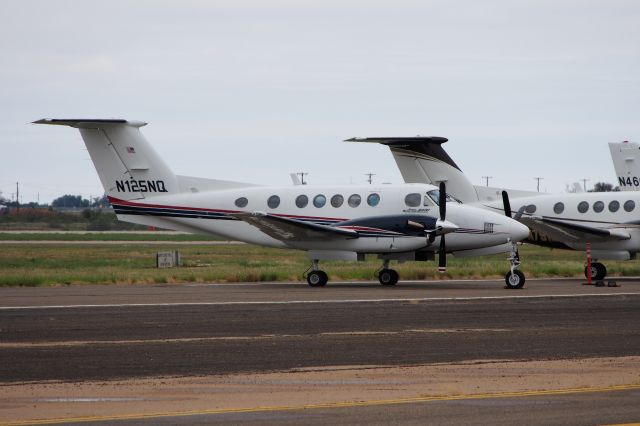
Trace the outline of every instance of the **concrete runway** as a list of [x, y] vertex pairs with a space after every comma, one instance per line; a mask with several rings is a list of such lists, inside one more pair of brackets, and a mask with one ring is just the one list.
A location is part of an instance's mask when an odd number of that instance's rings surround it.
[[[180, 416], [155, 417], [135, 420], [135, 424], [146, 425], [244, 425], [267, 424], [292, 425], [324, 425], [337, 424], [359, 425], [392, 424], [415, 425], [442, 425], [455, 426], [464, 424], [511, 425], [571, 425], [582, 426], [586, 425], [629, 424], [630, 419], [638, 419], [638, 403], [640, 399], [640, 389], [621, 391], [524, 396], [520, 397], [497, 397], [445, 400], [392, 404], [351, 406], [330, 408], [310, 408], [285, 410], [237, 412]], [[134, 424], [131, 419], [110, 422], [115, 425]], [[89, 425], [103, 425], [105, 421], [85, 423]]]
[[[81, 286], [46, 288], [0, 288], [0, 383], [59, 381], [96, 381], [164, 376], [226, 375], [336, 366], [403, 366], [485, 360], [540, 360], [640, 356], [640, 280], [618, 280], [621, 288], [582, 286], [580, 280], [529, 280], [524, 290], [504, 290], [502, 281], [450, 281], [401, 283], [392, 289], [373, 283], [330, 283], [326, 288], [310, 288], [302, 283], [128, 286]], [[570, 424], [636, 421], [640, 420], [640, 398], [638, 388], [582, 395], [535, 395], [509, 399], [501, 398], [417, 402], [409, 404], [333, 407], [302, 412], [294, 410], [242, 413], [203, 414], [199, 417], [161, 417], [167, 423], [246, 423], [259, 422], [291, 424], [340, 422], [349, 423], [424, 423], [427, 418], [438, 424], [481, 423], [523, 423], [523, 419], [551, 425], [551, 418]], [[580, 410], [581, 416], [571, 415], [571, 409]], [[455, 413], [468, 413], [467, 421]]]

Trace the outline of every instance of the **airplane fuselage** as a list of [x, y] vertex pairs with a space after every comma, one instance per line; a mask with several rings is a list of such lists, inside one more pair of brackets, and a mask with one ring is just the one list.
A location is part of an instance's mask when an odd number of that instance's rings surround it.
[[[125, 201], [114, 196], [109, 198], [120, 220], [172, 229], [214, 234], [232, 239], [266, 246], [307, 250], [336, 250], [363, 253], [385, 253], [421, 250], [437, 251], [439, 237], [429, 241], [424, 232], [408, 225], [407, 221], [420, 222], [433, 226], [438, 216], [438, 205], [428, 193], [439, 189], [431, 185], [419, 184], [402, 184], [398, 185], [364, 185], [320, 186], [305, 185], [270, 187], [256, 186], [223, 190], [163, 195]], [[447, 235], [447, 251], [451, 252], [505, 244], [510, 236], [522, 235], [524, 227], [500, 214], [451, 202], [447, 206], [447, 220], [460, 227], [454, 232]], [[247, 223], [235, 218], [233, 214], [258, 212], [303, 222], [335, 227], [356, 232], [357, 236], [340, 241], [285, 241], [273, 238]]]
[[[551, 238], [541, 233], [532, 232], [528, 241], [536, 244], [552, 246], [556, 243], [560, 243], [568, 248], [576, 250], [584, 250], [587, 241], [595, 251], [599, 251], [600, 258], [628, 259], [640, 250], [640, 196], [632, 192], [589, 192], [591, 193], [554, 194], [525, 197], [511, 198], [511, 207], [514, 212], [526, 205], [523, 217], [538, 217], [560, 221], [568, 226], [575, 225], [578, 232], [581, 226], [606, 230], [612, 234], [608, 237], [600, 237], [596, 235], [577, 238], [570, 233], [562, 234], [561, 230]], [[496, 212], [503, 211], [502, 202], [493, 202], [482, 204]]]

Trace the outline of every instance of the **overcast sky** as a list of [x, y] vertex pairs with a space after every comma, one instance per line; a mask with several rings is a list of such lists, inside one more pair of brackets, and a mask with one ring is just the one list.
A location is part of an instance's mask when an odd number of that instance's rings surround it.
[[22, 201], [47, 201], [66, 193], [98, 196], [103, 190], [76, 129], [27, 124], [39, 118], [122, 118], [150, 123], [141, 130], [178, 174], [270, 184], [290, 184], [289, 172], [307, 171], [311, 183], [362, 183], [369, 171], [377, 182], [402, 182], [394, 161], [386, 147], [341, 142], [348, 137], [434, 135], [450, 138], [444, 147], [474, 183], [481, 184], [483, 175], [492, 175], [491, 186], [535, 190], [535, 176], [545, 177], [540, 186], [550, 192], [562, 192], [567, 184], [586, 177], [591, 181], [616, 181], [606, 142], [640, 139], [640, 1], [601, 0], [551, 1], [287, 1], [6, 1], [0, 1], [0, 189], [8, 199], [20, 180]]

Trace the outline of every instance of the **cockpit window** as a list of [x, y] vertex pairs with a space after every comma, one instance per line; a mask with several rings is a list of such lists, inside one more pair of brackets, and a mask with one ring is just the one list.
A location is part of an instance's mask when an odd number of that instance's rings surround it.
[[[439, 205], [439, 200], [440, 194], [439, 190], [433, 190], [428, 192], [427, 193], [427, 194], [433, 201], [436, 205]], [[459, 203], [457, 204], [462, 204], [462, 202], [449, 194], [446, 194], [446, 201], [447, 203], [452, 202]]]

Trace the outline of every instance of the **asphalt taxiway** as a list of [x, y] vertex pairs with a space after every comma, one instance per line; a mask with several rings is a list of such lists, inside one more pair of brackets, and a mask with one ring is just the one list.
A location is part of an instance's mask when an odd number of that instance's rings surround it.
[[[396, 367], [472, 362], [595, 359], [640, 356], [640, 280], [617, 280], [621, 287], [582, 286], [579, 279], [554, 280], [530, 280], [523, 290], [506, 290], [500, 281], [445, 281], [400, 283], [397, 287], [383, 287], [375, 283], [332, 283], [324, 288], [311, 288], [301, 283], [211, 284], [136, 286], [83, 286], [0, 289], [0, 385], [9, 387], [25, 383], [36, 383], [134, 380], [155, 377], [220, 376], [329, 368], [354, 368], [362, 365]], [[494, 397], [439, 401], [415, 401], [410, 404], [382, 404], [316, 407], [313, 416], [302, 418], [300, 408], [249, 412], [203, 413], [184, 421], [185, 416], [155, 416], [155, 420], [192, 423], [234, 422], [326, 423], [338, 415], [348, 423], [397, 421], [420, 424], [428, 414], [437, 423], [459, 423], [463, 419], [450, 415], [453, 411], [486, 412], [489, 418], [511, 420], [543, 411], [571, 423], [634, 421], [640, 420], [640, 404], [628, 404], [631, 400], [640, 401], [639, 376], [629, 389], [605, 389], [586, 398], [569, 395], [524, 395], [509, 399]], [[599, 416], [572, 417], [566, 413], [571, 406], [584, 413], [597, 412]], [[620, 405], [610, 416], [604, 407]], [[107, 418], [113, 422], [126, 421], [126, 417]]]

